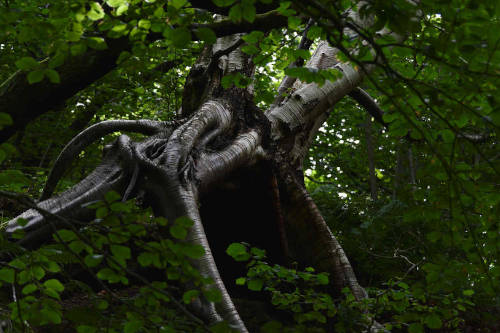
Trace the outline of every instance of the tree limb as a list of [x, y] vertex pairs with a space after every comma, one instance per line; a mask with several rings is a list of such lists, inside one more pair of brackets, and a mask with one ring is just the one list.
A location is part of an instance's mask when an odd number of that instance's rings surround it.
[[349, 96], [351, 97], [363, 107], [374, 119], [385, 127], [388, 127], [388, 123], [384, 122], [383, 117], [384, 112], [383, 111], [375, 100], [365, 91], [358, 87], [349, 92]]
[[[272, 108], [280, 104], [284, 100], [286, 91], [293, 86], [293, 85], [298, 78], [294, 77], [286, 76], [282, 81], [278, 89], [277, 95], [270, 108]], [[312, 25], [314, 21], [310, 19], [305, 28], [298, 48], [300, 50], [308, 50], [312, 44], [312, 40], [307, 37], [307, 33]], [[287, 68], [292, 68], [301, 67], [304, 62], [304, 58], [298, 58], [292, 63]]]
[[[29, 122], [52, 109], [76, 93], [97, 80], [116, 67], [116, 62], [122, 51], [130, 50], [132, 45], [128, 37], [124, 37], [117, 39], [106, 39], [108, 48], [104, 50], [90, 50], [81, 55], [68, 57], [63, 65], [57, 68], [61, 79], [59, 84], [54, 84], [46, 80], [33, 84], [29, 84], [26, 78], [27, 73], [19, 70], [9, 79], [0, 85], [0, 112], [9, 114], [13, 121], [13, 125], [4, 127], [0, 132], [0, 143], [5, 141], [17, 131], [24, 128]], [[257, 14], [255, 20], [251, 23], [246, 21], [236, 24], [228, 19], [209, 24], [193, 24], [191, 28], [193, 32], [192, 36], [193, 40], [199, 39], [194, 32], [195, 29], [204, 27], [212, 29], [218, 37], [227, 36], [232, 34], [249, 32], [254, 30], [265, 31], [286, 26], [288, 18], [273, 10], [263, 14]], [[165, 38], [162, 34], [150, 33], [147, 40], [153, 41]]]
[[68, 57], [63, 65], [57, 68], [60, 78], [60, 84], [51, 83], [47, 80], [32, 84], [27, 81], [26, 72], [19, 71], [0, 86], [0, 112], [9, 114], [13, 121], [13, 125], [4, 127], [0, 132], [0, 142], [4, 142], [17, 131], [24, 128], [30, 121], [54, 108], [79, 91], [97, 80], [116, 67], [116, 61], [121, 52], [129, 49], [131, 45], [126, 37], [107, 41], [108, 48], [104, 50], [90, 50], [81, 55]]
[[224, 19], [215, 23], [205, 24], [193, 24], [191, 29], [204, 28], [208, 28], [214, 31], [217, 37], [229, 36], [238, 33], [247, 33], [253, 31], [269, 31], [277, 28], [286, 27], [288, 23], [288, 17], [281, 15], [276, 9], [262, 14], [257, 14], [253, 22], [243, 21], [239, 23], [235, 23], [228, 19]]

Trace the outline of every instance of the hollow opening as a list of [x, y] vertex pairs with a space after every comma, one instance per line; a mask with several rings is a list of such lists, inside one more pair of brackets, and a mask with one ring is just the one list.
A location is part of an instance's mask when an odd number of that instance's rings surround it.
[[246, 242], [252, 246], [266, 250], [269, 263], [283, 264], [284, 260], [280, 239], [277, 218], [273, 203], [273, 193], [271, 185], [272, 172], [268, 163], [261, 163], [252, 167], [242, 168], [232, 173], [225, 181], [220, 183], [202, 196], [201, 201], [200, 213], [209, 243], [211, 248], [218, 268], [226, 287], [233, 297], [246, 296], [251, 296], [245, 287], [236, 286], [235, 279], [246, 275], [246, 263], [235, 262], [226, 252], [227, 247], [233, 242]]

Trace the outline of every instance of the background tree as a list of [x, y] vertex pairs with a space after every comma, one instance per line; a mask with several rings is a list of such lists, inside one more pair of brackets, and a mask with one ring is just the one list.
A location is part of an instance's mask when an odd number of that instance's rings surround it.
[[[5, 239], [0, 279], [14, 289], [9, 315], [19, 327], [29, 328], [70, 318], [53, 299], [70, 298], [82, 290], [67, 287], [81, 279], [96, 291], [107, 290], [114, 298], [124, 300], [109, 286], [130, 284], [150, 287], [135, 293], [138, 309], [148, 299], [163, 305], [168, 300], [199, 326], [225, 321], [240, 332], [247, 330], [227, 291], [241, 293], [233, 280], [245, 272], [224, 253], [230, 243], [243, 241], [267, 250], [269, 259], [283, 266], [314, 267], [329, 274], [328, 292], [333, 296], [336, 311], [321, 302], [298, 320], [297, 331], [306, 321], [318, 321], [322, 329], [359, 330], [361, 326], [418, 332], [427, 329], [462, 329], [469, 326], [495, 330], [495, 314], [498, 310], [498, 164], [497, 141], [499, 120], [497, 88], [499, 72], [498, 5], [490, 2], [380, 1], [212, 1], [107, 1], [5, 1], [0, 8], [1, 85], [0, 90], [1, 160], [5, 169], [0, 175], [2, 189], [41, 197], [36, 205], [20, 194], [3, 191], [4, 201], [7, 238], [22, 230], [26, 234], [14, 243]], [[252, 290], [266, 289], [276, 295], [273, 271], [282, 279], [293, 276], [311, 280], [310, 275], [287, 275], [286, 268], [267, 269], [260, 251], [234, 245], [228, 253], [240, 260], [253, 258], [245, 285]], [[117, 319], [108, 325], [134, 332], [144, 327], [165, 328], [169, 316], [110, 308]], [[133, 198], [143, 207], [152, 207], [152, 213], [139, 213], [123, 202]], [[80, 318], [73, 320], [79, 331], [97, 329]], [[183, 294], [170, 293], [170, 280], [179, 281]], [[53, 255], [54, 249], [66, 254], [64, 260]], [[51, 199], [58, 183], [63, 192]], [[88, 273], [79, 280], [81, 267]], [[188, 311], [176, 298], [190, 305]], [[143, 223], [152, 215], [155, 223]], [[139, 133], [116, 136], [116, 132]]]

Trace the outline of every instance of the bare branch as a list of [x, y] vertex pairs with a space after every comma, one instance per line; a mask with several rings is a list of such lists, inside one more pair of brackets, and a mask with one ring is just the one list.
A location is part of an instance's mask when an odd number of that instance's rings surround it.
[[[245, 21], [236, 24], [229, 19], [224, 19], [218, 22], [207, 24], [194, 24], [191, 29], [204, 28], [208, 28], [214, 31], [217, 37], [221, 37], [231, 35], [238, 33], [245, 33], [257, 30], [258, 31], [269, 31], [273, 29], [285, 27], [288, 21], [287, 17], [282, 15], [277, 10], [273, 10], [262, 14], [257, 14], [253, 22], [252, 23]], [[194, 38], [197, 39], [196, 35]]]
[[388, 128], [388, 124], [384, 122], [383, 117], [384, 112], [383, 111], [375, 100], [365, 91], [358, 87], [349, 92], [349, 96], [352, 97], [357, 102], [378, 122], [384, 126]]
[[[272, 108], [278, 105], [282, 102], [285, 97], [285, 94], [289, 88], [291, 88], [297, 79], [298, 78], [287, 76], [282, 80], [278, 89], [277, 95], [270, 108]], [[312, 40], [307, 37], [307, 33], [312, 25], [314, 21], [310, 19], [305, 28], [298, 48], [300, 50], [308, 50], [312, 44]], [[304, 58], [298, 58], [292, 63], [287, 68], [292, 68], [301, 67], [304, 62]]]

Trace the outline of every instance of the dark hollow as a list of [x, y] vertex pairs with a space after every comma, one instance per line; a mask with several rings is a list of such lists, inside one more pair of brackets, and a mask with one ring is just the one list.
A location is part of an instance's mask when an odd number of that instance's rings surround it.
[[203, 223], [217, 266], [226, 286], [232, 297], [251, 296], [258, 293], [248, 291], [246, 287], [236, 286], [235, 279], [246, 275], [246, 263], [240, 263], [233, 260], [226, 252], [227, 247], [234, 242], [246, 242], [252, 246], [266, 250], [269, 263], [284, 264], [283, 256], [278, 229], [277, 219], [273, 205], [273, 197], [271, 185], [271, 168], [266, 162], [249, 168], [243, 168], [233, 173], [210, 191], [204, 194], [201, 199], [200, 213]]

